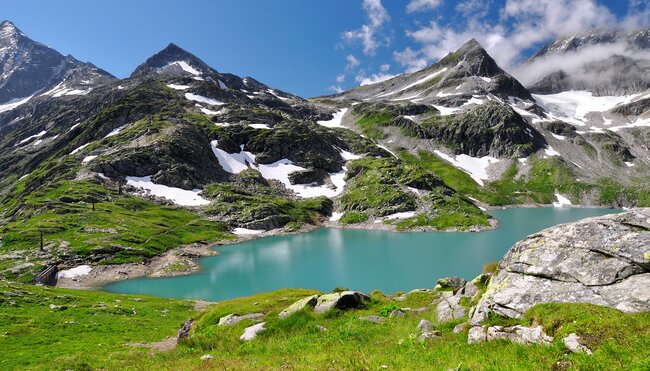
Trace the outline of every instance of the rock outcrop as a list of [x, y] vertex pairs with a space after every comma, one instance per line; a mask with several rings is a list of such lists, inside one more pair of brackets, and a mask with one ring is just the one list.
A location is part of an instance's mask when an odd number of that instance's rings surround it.
[[650, 311], [650, 222], [650, 208], [639, 208], [624, 213], [586, 219], [578, 222], [556, 226], [539, 232], [514, 245], [499, 264], [499, 271], [492, 279], [487, 290], [471, 313], [471, 323], [476, 326], [491, 315], [515, 318], [520, 318], [528, 309], [537, 304], [553, 302], [568, 303], [588, 303], [610, 307], [626, 312]]
[[541, 344], [546, 345], [550, 344], [553, 340], [553, 338], [545, 334], [541, 326], [533, 327], [518, 326], [505, 327], [501, 326], [493, 326], [486, 328], [479, 326], [474, 327], [469, 330], [468, 337], [468, 342], [469, 344], [487, 341], [498, 340], [508, 340], [514, 343], [525, 345]]
[[334, 308], [343, 310], [353, 308], [358, 308], [371, 299], [367, 295], [357, 291], [343, 291], [343, 292], [319, 295], [313, 295], [299, 300], [282, 311], [278, 316], [283, 319], [288, 317], [306, 307], [314, 308], [312, 309], [318, 313], [323, 313]]

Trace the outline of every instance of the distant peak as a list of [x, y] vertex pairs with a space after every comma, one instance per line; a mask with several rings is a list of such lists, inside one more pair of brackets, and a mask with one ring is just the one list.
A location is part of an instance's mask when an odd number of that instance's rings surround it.
[[[163, 74], [166, 75], [192, 75], [197, 76], [208, 71], [213, 70], [196, 56], [173, 43], [169, 43], [166, 47], [149, 58], [133, 72], [132, 77]], [[174, 67], [169, 68], [170, 65], [178, 65]]]
[[482, 46], [476, 39], [472, 38], [463, 44], [459, 49], [459, 51], [470, 52], [468, 51], [481, 50], [485, 50]]
[[9, 35], [21, 34], [21, 32], [11, 21], [5, 20], [0, 23], [0, 36], [5, 36], [5, 37]]

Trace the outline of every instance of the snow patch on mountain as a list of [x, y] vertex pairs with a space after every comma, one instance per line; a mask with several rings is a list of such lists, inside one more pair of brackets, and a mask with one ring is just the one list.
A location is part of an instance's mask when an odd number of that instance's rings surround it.
[[487, 172], [487, 170], [490, 165], [498, 163], [501, 160], [490, 156], [478, 158], [463, 154], [455, 156], [455, 158], [438, 150], [433, 151], [440, 157], [449, 162], [453, 165], [469, 174], [478, 184], [482, 186], [484, 185], [484, 181], [489, 179]]
[[190, 88], [190, 86], [186, 85], [170, 84], [166, 85], [170, 88], [177, 90], [186, 90]]
[[[321, 196], [334, 197], [342, 193], [346, 183], [345, 178], [346, 168], [339, 172], [329, 174], [330, 181], [335, 188], [326, 185], [306, 184], [291, 184], [289, 176], [293, 172], [306, 170], [305, 168], [295, 165], [290, 159], [282, 159], [269, 164], [256, 164], [256, 158], [255, 154], [244, 150], [244, 145], [240, 146], [241, 151], [238, 153], [229, 153], [217, 147], [219, 141], [211, 141], [211, 147], [219, 163], [225, 171], [233, 174], [237, 174], [245, 170], [250, 168], [258, 170], [265, 179], [270, 180], [276, 180], [280, 182], [288, 189], [293, 190], [300, 198], [308, 198]], [[355, 159], [359, 157], [349, 152], [341, 150], [341, 156], [345, 159]]]
[[0, 113], [12, 110], [28, 102], [33, 96], [28, 96], [30, 97], [20, 98], [16, 98], [9, 101], [3, 104], [0, 104]]
[[605, 112], [614, 108], [618, 105], [628, 103], [638, 96], [638, 94], [625, 96], [593, 96], [592, 92], [582, 91], [567, 91], [555, 94], [543, 95], [533, 94], [533, 98], [537, 101], [538, 104], [548, 112], [551, 119], [560, 120], [579, 126], [585, 126], [589, 120], [586, 117], [589, 112]]
[[331, 120], [317, 121], [318, 124], [330, 128], [343, 127], [341, 124], [343, 116], [345, 115], [348, 109], [349, 108], [345, 108], [333, 114], [333, 118]]
[[196, 189], [190, 191], [154, 183], [151, 180], [151, 176], [147, 176], [145, 177], [126, 177], [127, 184], [137, 188], [141, 188], [147, 193], [157, 197], [163, 197], [173, 202], [178, 205], [185, 206], [200, 206], [209, 204], [211, 202], [198, 195], [202, 190]]
[[34, 135], [28, 137], [20, 141], [17, 145], [21, 145], [33, 139], [42, 137], [44, 135], [48, 132], [44, 130]]
[[194, 101], [211, 105], [216, 106], [224, 105], [225, 103], [214, 99], [195, 94], [191, 93], [185, 93], [185, 98], [191, 101]]

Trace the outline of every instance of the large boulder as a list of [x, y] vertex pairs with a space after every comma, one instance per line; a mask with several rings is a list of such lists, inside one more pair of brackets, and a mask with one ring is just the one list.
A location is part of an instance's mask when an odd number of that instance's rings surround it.
[[369, 296], [357, 291], [344, 291], [342, 292], [322, 295], [318, 297], [314, 310], [319, 313], [323, 313], [333, 308], [344, 310], [346, 309], [357, 308], [370, 300]]
[[592, 218], [543, 230], [514, 245], [499, 264], [499, 271], [491, 280], [487, 290], [471, 314], [471, 324], [478, 325], [492, 314], [519, 319], [528, 309], [537, 304], [553, 302], [570, 303], [589, 303], [618, 309], [625, 312], [650, 311], [650, 218], [650, 208], [638, 208], [624, 213]]
[[323, 313], [333, 308], [344, 310], [347, 309], [358, 308], [371, 299], [368, 296], [358, 291], [343, 291], [343, 292], [319, 295], [313, 295], [299, 300], [279, 313], [279, 317], [283, 319], [288, 317], [306, 307], [312, 308], [318, 313]]

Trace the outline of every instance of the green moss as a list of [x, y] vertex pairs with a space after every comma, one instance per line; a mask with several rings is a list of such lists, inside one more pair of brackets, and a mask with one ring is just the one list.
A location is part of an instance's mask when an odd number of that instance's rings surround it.
[[364, 222], [368, 220], [368, 214], [364, 212], [352, 211], [348, 211], [343, 215], [339, 221], [342, 224], [356, 224]]

